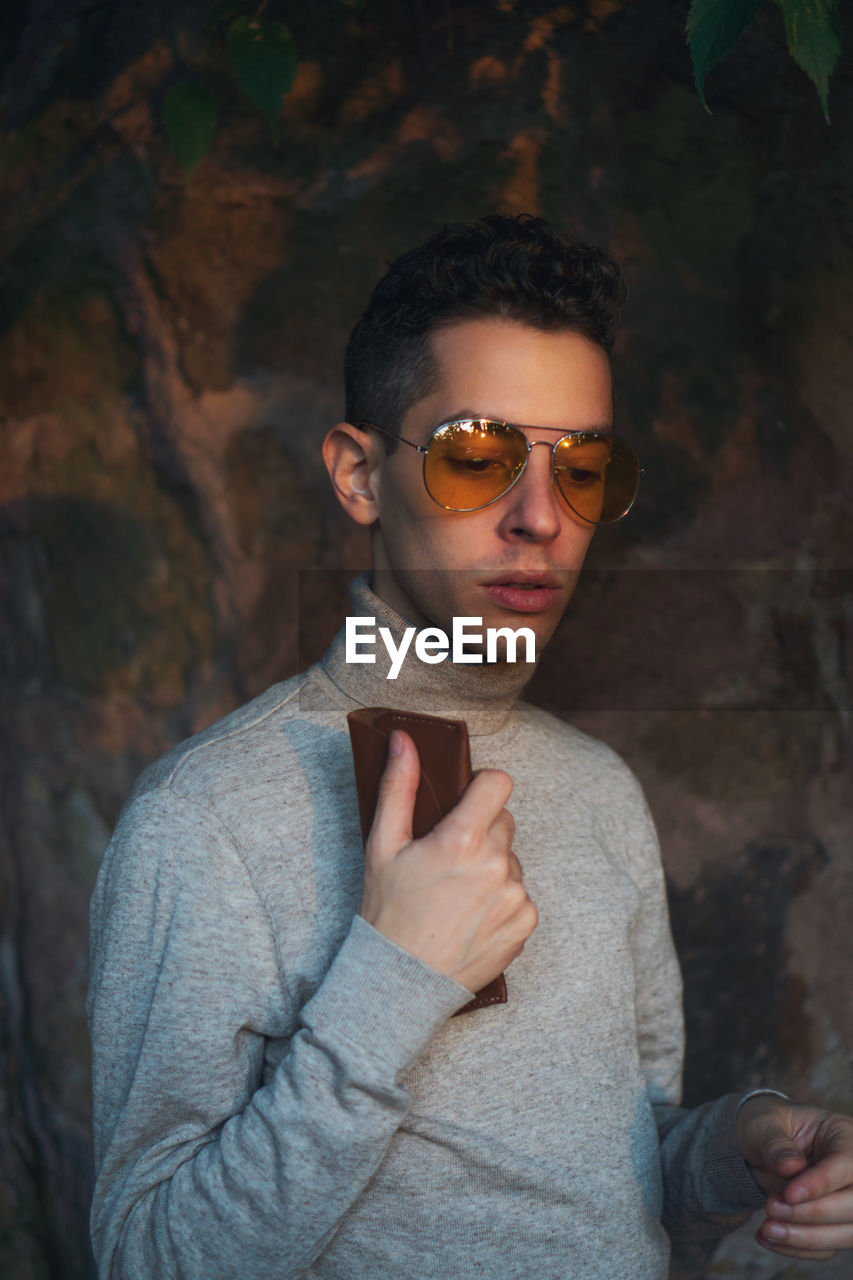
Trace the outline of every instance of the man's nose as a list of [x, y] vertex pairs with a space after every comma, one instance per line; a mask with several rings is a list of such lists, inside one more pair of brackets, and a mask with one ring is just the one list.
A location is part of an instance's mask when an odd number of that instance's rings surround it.
[[511, 539], [541, 542], [551, 541], [559, 534], [563, 517], [563, 510], [553, 475], [551, 444], [543, 441], [532, 443], [524, 472], [507, 495], [507, 506], [500, 523], [500, 532]]

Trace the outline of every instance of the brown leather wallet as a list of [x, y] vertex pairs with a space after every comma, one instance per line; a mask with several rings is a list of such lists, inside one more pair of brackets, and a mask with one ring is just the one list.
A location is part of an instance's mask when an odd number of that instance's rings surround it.
[[[421, 773], [413, 817], [413, 837], [419, 838], [427, 834], [458, 801], [472, 776], [467, 726], [464, 721], [379, 707], [369, 707], [350, 712], [347, 717], [354, 763], [362, 836], [365, 843], [372, 824], [378, 796], [379, 783], [386, 764], [390, 734], [395, 729], [404, 730], [413, 738], [420, 757]], [[471, 1001], [458, 1010], [454, 1016], [508, 1001], [505, 977], [501, 974], [477, 993]]]

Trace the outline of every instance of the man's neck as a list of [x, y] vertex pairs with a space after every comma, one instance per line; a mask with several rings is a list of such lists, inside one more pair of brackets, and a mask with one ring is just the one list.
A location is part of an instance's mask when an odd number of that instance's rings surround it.
[[416, 654], [412, 636], [395, 680], [389, 678], [394, 662], [389, 646], [381, 639], [379, 628], [387, 628], [392, 647], [396, 652], [404, 642], [406, 629], [414, 626], [374, 592], [365, 573], [353, 580], [350, 590], [350, 617], [372, 618], [376, 643], [360, 646], [364, 653], [374, 655], [375, 662], [347, 662], [345, 628], [338, 633], [321, 662], [326, 674], [344, 694], [360, 705], [377, 705], [465, 719], [473, 736], [492, 733], [504, 726], [514, 703], [533, 674], [534, 664], [525, 663], [521, 650], [518, 662], [453, 662], [451, 656], [438, 663], [425, 663]]

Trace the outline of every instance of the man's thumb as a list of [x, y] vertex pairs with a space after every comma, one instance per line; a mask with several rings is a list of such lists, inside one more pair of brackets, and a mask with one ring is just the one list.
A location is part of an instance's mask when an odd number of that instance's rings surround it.
[[766, 1169], [780, 1176], [788, 1178], [800, 1171], [807, 1165], [807, 1158], [797, 1145], [785, 1134], [777, 1134], [767, 1142], [764, 1153]]
[[369, 856], [373, 862], [390, 859], [412, 838], [412, 823], [415, 799], [420, 775], [420, 765], [417, 750], [411, 737], [403, 731], [393, 730], [390, 736], [388, 757], [379, 785], [376, 811], [367, 843]]

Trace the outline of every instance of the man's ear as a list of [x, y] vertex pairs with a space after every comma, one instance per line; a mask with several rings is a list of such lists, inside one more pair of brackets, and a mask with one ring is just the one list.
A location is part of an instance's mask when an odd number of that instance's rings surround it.
[[372, 525], [379, 517], [379, 506], [372, 478], [377, 463], [374, 457], [375, 437], [349, 423], [337, 423], [327, 434], [322, 444], [322, 456], [337, 497], [347, 514], [359, 524]]

